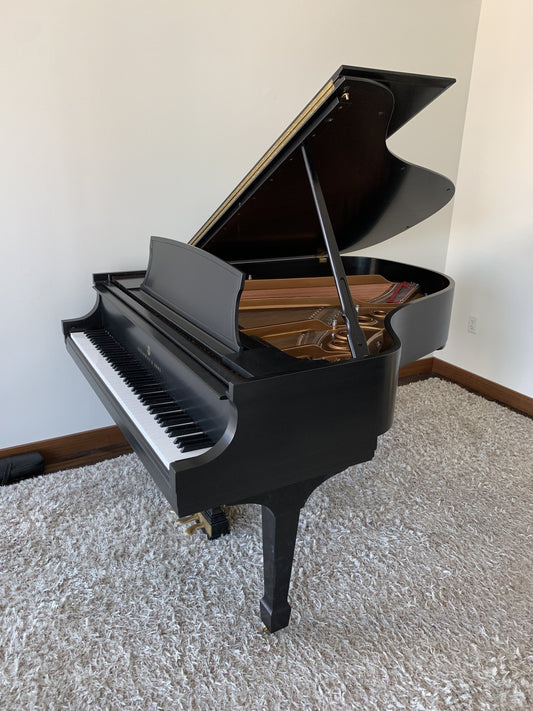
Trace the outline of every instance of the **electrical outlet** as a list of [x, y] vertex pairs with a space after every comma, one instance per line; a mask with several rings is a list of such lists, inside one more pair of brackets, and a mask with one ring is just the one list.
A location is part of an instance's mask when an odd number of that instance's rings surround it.
[[469, 315], [467, 323], [467, 332], [471, 334], [476, 335], [477, 333], [477, 317], [473, 315]]

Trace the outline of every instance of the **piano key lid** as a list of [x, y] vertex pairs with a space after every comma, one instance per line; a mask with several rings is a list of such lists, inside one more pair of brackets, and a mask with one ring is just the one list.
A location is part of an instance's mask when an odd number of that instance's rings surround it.
[[382, 242], [431, 216], [445, 205], [453, 196], [455, 186], [446, 177], [398, 158], [388, 151], [386, 140], [456, 81], [450, 78], [342, 66], [256, 165], [193, 238], [191, 244], [230, 262], [313, 256], [323, 258], [325, 251], [324, 240], [303, 157], [304, 151], [316, 174], [324, 196], [339, 252], [352, 251]]

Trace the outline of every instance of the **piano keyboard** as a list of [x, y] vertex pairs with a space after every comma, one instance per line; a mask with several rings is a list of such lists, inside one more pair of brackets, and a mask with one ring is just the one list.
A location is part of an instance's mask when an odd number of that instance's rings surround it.
[[172, 462], [199, 455], [207, 451], [212, 445], [212, 441], [168, 393], [162, 383], [138, 361], [132, 356], [104, 329], [84, 332], [71, 332], [70, 337], [143, 436], [148, 442], [160, 460], [168, 468]]

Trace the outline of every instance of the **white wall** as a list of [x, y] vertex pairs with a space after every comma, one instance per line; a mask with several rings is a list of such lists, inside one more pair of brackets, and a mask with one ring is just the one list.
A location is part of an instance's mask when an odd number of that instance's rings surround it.
[[[458, 83], [390, 142], [395, 153], [455, 178], [457, 168], [480, 0], [450, 0], [446, 3], [387, 0], [271, 0], [266, 4], [243, 0], [150, 0], [91, 0], [22, 0], [4, 5], [0, 25], [0, 74], [2, 105], [0, 116], [1, 193], [2, 343], [0, 350], [0, 448], [109, 425], [110, 419], [63, 348], [60, 319], [84, 315], [93, 305], [92, 272], [146, 267], [149, 234], [157, 234], [187, 241], [341, 63], [457, 77]], [[444, 269], [451, 212], [450, 206], [427, 223], [376, 249], [378, 254]]]
[[[457, 282], [449, 344], [439, 357], [488, 379], [533, 397], [533, 320], [531, 314], [531, 295], [533, 284], [533, 85], [531, 77], [533, 62], [533, 45], [531, 41], [533, 6], [526, 0], [483, 0], [463, 142], [448, 257], [446, 268]], [[466, 333], [469, 315], [477, 317], [477, 334]]]

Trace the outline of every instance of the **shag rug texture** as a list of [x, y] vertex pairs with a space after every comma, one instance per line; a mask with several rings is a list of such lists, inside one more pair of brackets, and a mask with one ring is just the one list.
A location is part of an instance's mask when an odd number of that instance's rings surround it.
[[261, 508], [252, 505], [230, 508], [232, 534], [210, 543], [201, 533], [188, 538], [136, 455], [25, 481], [0, 490], [1, 637], [0, 709], [117, 709], [326, 710], [533, 709], [533, 421], [449, 383], [434, 378], [400, 387], [394, 427], [381, 438], [374, 460], [339, 473], [315, 491], [302, 512], [290, 594], [293, 612], [289, 627], [273, 635], [264, 632], [257, 611], [262, 591]]

